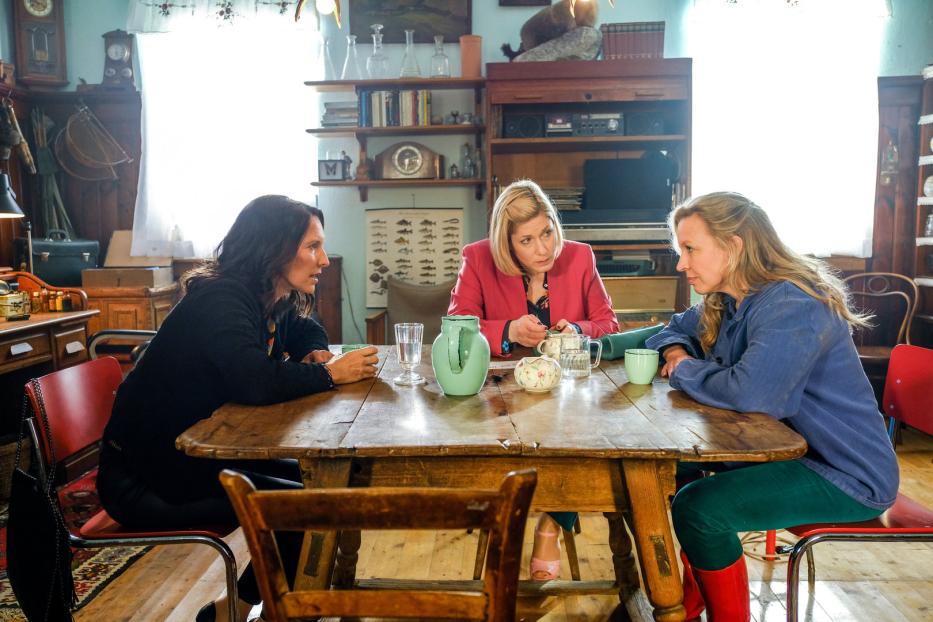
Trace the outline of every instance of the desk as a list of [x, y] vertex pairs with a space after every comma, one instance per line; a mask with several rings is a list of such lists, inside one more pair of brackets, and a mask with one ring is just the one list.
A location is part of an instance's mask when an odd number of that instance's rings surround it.
[[[380, 350], [381, 368], [376, 380], [340, 386], [337, 390], [263, 408], [228, 404], [180, 435], [176, 446], [193, 456], [223, 458], [298, 458], [308, 487], [367, 486], [464, 486], [494, 488], [508, 470], [532, 467], [538, 470], [538, 484], [531, 507], [537, 511], [568, 510], [605, 512], [608, 519], [616, 580], [612, 587], [624, 602], [638, 582], [623, 519], [631, 528], [656, 621], [683, 621], [682, 592], [673, 538], [668, 521], [668, 498], [675, 490], [674, 474], [677, 462], [737, 460], [756, 462], [797, 458], [805, 452], [805, 441], [782, 423], [762, 414], [741, 414], [700, 405], [658, 378], [650, 387], [628, 384], [621, 361], [606, 361], [588, 378], [564, 381], [551, 393], [531, 394], [518, 387], [510, 371], [491, 372], [478, 396], [446, 397], [434, 379], [427, 347], [419, 371], [429, 382], [416, 388], [395, 386], [390, 380], [401, 372], [392, 349]], [[338, 547], [334, 537], [314, 532], [301, 562], [306, 585], [327, 586], [333, 568], [333, 585], [347, 586], [353, 582], [360, 534], [343, 531]]]
[[54, 370], [70, 366], [87, 360], [87, 325], [90, 318], [98, 314], [96, 309], [68, 312], [42, 313], [32, 314], [28, 320], [14, 321], [0, 319], [0, 375], [19, 369], [51, 361]]

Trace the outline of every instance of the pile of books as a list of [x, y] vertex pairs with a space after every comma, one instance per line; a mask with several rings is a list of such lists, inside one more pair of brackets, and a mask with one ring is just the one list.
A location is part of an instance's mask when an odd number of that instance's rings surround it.
[[322, 127], [354, 127], [358, 126], [359, 120], [359, 116], [357, 103], [353, 101], [348, 101], [344, 102], [324, 102], [324, 112], [321, 123]]
[[365, 127], [426, 126], [430, 125], [431, 113], [431, 91], [424, 89], [397, 89], [389, 90], [361, 91], [359, 95], [358, 110], [360, 125]]
[[577, 211], [581, 209], [584, 187], [551, 187], [543, 189], [550, 199], [556, 209], [560, 211]]
[[630, 59], [646, 59], [663, 58], [665, 21], [652, 22], [604, 23], [600, 27], [603, 37], [602, 42], [603, 60]]

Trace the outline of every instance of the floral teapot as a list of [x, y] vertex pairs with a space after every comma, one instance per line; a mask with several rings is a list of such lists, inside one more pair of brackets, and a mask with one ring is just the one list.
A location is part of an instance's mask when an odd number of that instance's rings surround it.
[[545, 355], [538, 357], [524, 357], [517, 363], [514, 374], [517, 384], [529, 392], [545, 392], [549, 391], [558, 385], [561, 379], [561, 367], [557, 360]]

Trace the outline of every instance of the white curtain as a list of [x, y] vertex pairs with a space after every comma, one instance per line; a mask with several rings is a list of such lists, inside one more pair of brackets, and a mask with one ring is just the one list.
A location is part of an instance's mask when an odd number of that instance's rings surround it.
[[693, 149], [692, 188], [694, 195], [719, 190], [743, 192], [768, 212], [782, 239], [800, 253], [870, 255], [875, 184], [878, 117], [876, 84], [886, 6], [884, 0], [694, 0], [687, 28], [687, 51], [693, 59]]
[[174, 4], [136, 0], [130, 10], [129, 29], [136, 33], [142, 88], [142, 158], [134, 221], [132, 254], [154, 256], [209, 256], [244, 205], [261, 194], [282, 194], [313, 203], [312, 182], [317, 149], [314, 139], [303, 130], [314, 124], [317, 108], [314, 92], [302, 82], [322, 77], [316, 58], [317, 25], [313, 11], [308, 11], [296, 25], [293, 18], [295, 1], [250, 0], [246, 1], [188, 0]]

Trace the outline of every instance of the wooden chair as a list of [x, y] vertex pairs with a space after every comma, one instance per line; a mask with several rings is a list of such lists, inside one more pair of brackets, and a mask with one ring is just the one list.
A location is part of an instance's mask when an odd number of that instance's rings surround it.
[[[818, 543], [833, 541], [933, 542], [933, 511], [899, 492], [895, 504], [875, 520], [851, 523], [801, 525], [787, 529], [801, 538], [790, 551], [787, 573], [787, 621], [797, 621], [799, 568], [802, 554], [807, 553], [808, 579], [812, 590], [815, 579], [815, 565], [811, 548]], [[928, 434], [933, 434], [933, 405], [930, 389], [933, 384], [933, 350], [902, 344], [893, 348], [884, 393], [883, 411], [889, 416], [902, 421]]]
[[913, 280], [900, 274], [881, 272], [865, 272], [846, 277], [844, 281], [857, 308], [874, 313], [874, 328], [856, 330], [853, 335], [860, 358], [870, 379], [876, 380], [879, 388], [883, 385], [891, 352], [895, 345], [902, 343], [910, 344], [910, 332], [919, 297], [919, 290]]
[[[58, 477], [60, 502], [67, 497], [68, 489], [81, 486], [93, 477], [96, 482], [96, 451], [109, 418], [117, 389], [123, 378], [119, 363], [113, 357], [103, 357], [45, 375], [27, 384], [25, 390], [34, 414], [28, 421], [33, 447], [37, 448], [40, 481], [48, 481], [48, 477]], [[100, 548], [116, 546], [132, 546], [199, 543], [211, 546], [221, 555], [225, 565], [231, 619], [236, 619], [237, 567], [233, 552], [222, 538], [230, 534], [237, 526], [194, 526], [190, 529], [140, 530], [122, 527], [102, 508], [83, 525], [69, 533], [70, 546], [81, 548]]]
[[25, 291], [30, 293], [44, 289], [48, 291], [60, 291], [68, 295], [72, 299], [73, 310], [84, 310], [88, 308], [88, 300], [86, 292], [80, 288], [68, 287], [63, 287], [47, 284], [32, 273], [17, 271], [8, 271], [0, 273], [0, 279], [10, 282], [17, 282], [21, 291]]
[[366, 342], [375, 345], [395, 344], [393, 324], [401, 322], [418, 322], [424, 324], [423, 343], [430, 345], [440, 331], [441, 318], [447, 314], [452, 289], [456, 282], [455, 280], [437, 285], [418, 285], [399, 280], [391, 276], [387, 279], [388, 285], [386, 309], [375, 313], [366, 318]]
[[[265, 619], [275, 622], [320, 616], [375, 617], [432, 617], [506, 621], [514, 620], [524, 526], [537, 479], [534, 470], [508, 473], [498, 490], [426, 488], [360, 488], [272, 491], [257, 491], [250, 481], [241, 474], [225, 469], [220, 478], [231, 499], [245, 534], [263, 602]], [[478, 592], [464, 592], [460, 582], [456, 590], [443, 590], [443, 582], [426, 582], [426, 589], [360, 590], [292, 590], [288, 584], [274, 536], [275, 531], [391, 529], [455, 529], [467, 527], [490, 529], [491, 536], [484, 581], [477, 583]]]

